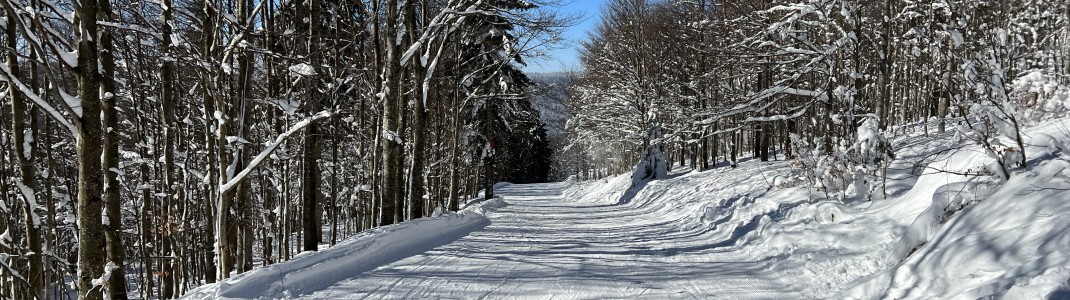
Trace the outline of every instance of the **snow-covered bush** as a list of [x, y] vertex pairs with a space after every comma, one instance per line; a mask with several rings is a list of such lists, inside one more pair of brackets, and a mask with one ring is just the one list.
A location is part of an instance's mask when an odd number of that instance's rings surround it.
[[847, 193], [847, 184], [852, 181], [852, 174], [841, 159], [842, 152], [829, 155], [819, 155], [815, 169], [816, 184], [825, 192], [826, 197], [835, 198], [842, 201], [849, 197]]
[[1020, 109], [1023, 104], [1023, 97], [1033, 93], [1011, 93], [1004, 67], [998, 60], [990, 59], [981, 63], [969, 62], [962, 65], [962, 69], [971, 92], [967, 97], [959, 100], [959, 109], [965, 112], [965, 123], [955, 126], [962, 136], [980, 145], [982, 149], [995, 163], [996, 174], [1006, 180], [1011, 176], [1011, 169], [1026, 167], [1027, 161], [1025, 155], [1023, 138], [1021, 133], [1022, 119]]
[[792, 180], [788, 180], [782, 183], [782, 187], [787, 187], [796, 186], [804, 183], [814, 187], [821, 188], [828, 196], [828, 192], [824, 187], [828, 186], [823, 182], [819, 182], [821, 179], [819, 169], [819, 163], [823, 157], [808, 140], [795, 133], [791, 133], [789, 137], [792, 144], [791, 150], [794, 158], [790, 164], [792, 172], [789, 176]]
[[876, 196], [884, 198], [884, 192], [877, 194], [878, 189], [883, 190], [886, 173], [887, 165], [895, 156], [890, 143], [880, 130], [880, 119], [875, 116], [868, 116], [857, 130], [857, 139], [850, 149], [853, 156], [849, 156], [853, 162], [855, 174], [853, 189], [857, 195], [866, 199], [872, 199]]
[[827, 197], [845, 201], [853, 199], [860, 200], [870, 200], [877, 196], [883, 196], [883, 193], [874, 193], [883, 189], [886, 165], [894, 156], [890, 144], [879, 128], [879, 119], [875, 116], [870, 115], [862, 122], [852, 143], [842, 142], [835, 145], [830, 154], [825, 152], [796, 135], [791, 135], [793, 155], [796, 159], [792, 164], [797, 173], [793, 177], [803, 179], [822, 191]]
[[1020, 101], [1022, 119], [1029, 121], [1037, 121], [1070, 115], [1070, 88], [1059, 84], [1058, 79], [1048, 72], [1035, 70], [1015, 79], [1012, 83], [1011, 97]]
[[666, 177], [668, 169], [668, 158], [661, 150], [661, 146], [655, 144], [646, 150], [636, 167], [632, 175], [632, 185], [635, 186], [644, 181]]

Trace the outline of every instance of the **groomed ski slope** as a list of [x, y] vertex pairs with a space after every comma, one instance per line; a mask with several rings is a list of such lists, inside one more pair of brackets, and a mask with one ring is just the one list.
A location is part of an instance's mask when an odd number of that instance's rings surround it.
[[[303, 298], [308, 299], [519, 298], [554, 299], [775, 299], [842, 298], [973, 299], [984, 297], [1007, 299], [1064, 299], [1070, 296], [1070, 169], [1064, 144], [1070, 137], [1070, 122], [1059, 122], [1027, 129], [1031, 166], [1006, 183], [945, 172], [982, 169], [989, 159], [974, 147], [943, 153], [943, 149], [966, 143], [951, 134], [925, 137], [908, 133], [895, 140], [900, 159], [890, 169], [889, 199], [870, 202], [819, 200], [823, 193], [801, 187], [775, 187], [788, 182], [788, 162], [743, 162], [739, 167], [682, 173], [632, 188], [629, 175], [591, 182], [499, 186], [500, 198], [471, 204], [461, 212], [375, 229], [321, 252], [303, 254], [293, 260], [239, 275], [223, 283], [204, 286], [186, 295], [191, 299]], [[941, 222], [949, 203], [967, 199], [981, 201]]]

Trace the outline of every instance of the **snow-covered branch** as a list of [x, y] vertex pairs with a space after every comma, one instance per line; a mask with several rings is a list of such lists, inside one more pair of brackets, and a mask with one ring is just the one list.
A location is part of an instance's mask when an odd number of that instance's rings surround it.
[[293, 125], [286, 131], [277, 136], [275, 140], [267, 143], [264, 149], [254, 158], [248, 164], [245, 168], [227, 181], [227, 182], [220, 185], [219, 193], [222, 194], [232, 189], [240, 183], [251, 171], [255, 169], [280, 145], [293, 134], [299, 131], [315, 121], [333, 116], [336, 113], [333, 111], [322, 111]]
[[[62, 125], [73, 136], [77, 136], [77, 129], [60, 111], [43, 99], [30, 88], [15, 76], [11, 74], [11, 70], [5, 65], [0, 66], [0, 69], [3, 73], [3, 79], [20, 90], [22, 94], [46, 111], [50, 117]], [[75, 110], [75, 106], [65, 102], [64, 108], [71, 116], [80, 116], [79, 110]]]

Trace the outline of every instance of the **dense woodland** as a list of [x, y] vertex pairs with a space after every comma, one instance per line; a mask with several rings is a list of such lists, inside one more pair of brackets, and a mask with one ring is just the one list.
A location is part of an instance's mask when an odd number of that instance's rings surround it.
[[[674, 162], [696, 169], [733, 166], [748, 156], [760, 160], [791, 159], [805, 181], [837, 199], [879, 198], [881, 171], [896, 153], [884, 137], [899, 130], [954, 131], [982, 145], [1001, 165], [991, 175], [1005, 178], [1026, 164], [1019, 128], [1026, 114], [1042, 114], [1053, 84], [1070, 84], [1070, 0], [802, 1], [610, 0], [582, 53], [583, 70], [550, 87], [535, 85], [521, 70], [522, 61], [554, 43], [561, 28], [576, 18], [553, 13], [554, 2], [511, 0], [332, 1], [172, 0], [1, 0], [4, 17], [0, 159], [0, 298], [31, 299], [174, 298], [197, 286], [282, 261], [371, 228], [431, 215], [436, 210], [454, 210], [496, 181], [535, 182], [576, 176], [585, 179], [635, 171], [637, 181], [660, 176]], [[564, 106], [567, 126], [551, 126], [530, 101], [536, 94]]]
[[1014, 169], [1027, 166], [1020, 129], [1021, 123], [1057, 111], [1049, 102], [1059, 85], [1070, 85], [1070, 2], [1063, 0], [1007, 0], [987, 1], [929, 0], [915, 1], [805, 0], [799, 1], [611, 0], [603, 10], [601, 20], [580, 53], [584, 71], [573, 76], [568, 91], [572, 115], [567, 128], [568, 142], [556, 153], [558, 166], [573, 166], [569, 172], [587, 178], [630, 172], [640, 162], [634, 178], [638, 181], [658, 176], [675, 163], [699, 170], [721, 166], [734, 166], [743, 159], [788, 159], [799, 172], [798, 178], [782, 182], [811, 184], [833, 199], [869, 199], [882, 196], [882, 176], [895, 152], [886, 137], [908, 130], [958, 134], [981, 145], [998, 163], [999, 168], [978, 171], [1006, 179]]
[[462, 203], [496, 181], [539, 182], [547, 180], [550, 156], [545, 130], [528, 98], [529, 79], [519, 70], [524, 58], [544, 50], [571, 19], [552, 12], [553, 2], [504, 0], [340, 1], [165, 0], [157, 1], [101, 0], [3, 0], [3, 94], [0, 137], [0, 298], [28, 299], [173, 298], [201, 284], [215, 282], [262, 265], [273, 264], [374, 227], [431, 215], [436, 210], [457, 210]]

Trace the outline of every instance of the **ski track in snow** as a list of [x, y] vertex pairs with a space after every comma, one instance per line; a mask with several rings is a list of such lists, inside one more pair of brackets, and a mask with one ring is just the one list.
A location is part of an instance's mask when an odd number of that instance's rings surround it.
[[[566, 299], [615, 298], [652, 298], [697, 299], [720, 298], [745, 299], [795, 298], [799, 296], [768, 268], [776, 258], [753, 258], [735, 251], [733, 231], [736, 227], [724, 226], [725, 233], [703, 226], [693, 207], [656, 207], [647, 203], [609, 204], [619, 199], [568, 197], [561, 195], [567, 183], [529, 185], [508, 185], [498, 191], [508, 205], [486, 212], [491, 224], [456, 241], [339, 282], [302, 298], [320, 299], [445, 298], [543, 298]], [[707, 181], [727, 185], [705, 187], [703, 191], [714, 190], [738, 183], [725, 175], [725, 180]]]

